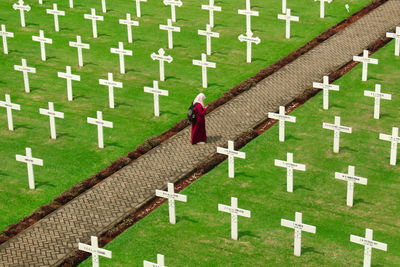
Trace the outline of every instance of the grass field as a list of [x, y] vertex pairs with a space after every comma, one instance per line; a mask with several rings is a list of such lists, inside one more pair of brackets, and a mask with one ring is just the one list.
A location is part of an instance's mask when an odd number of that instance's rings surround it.
[[[286, 142], [278, 142], [278, 123], [240, 150], [246, 153], [246, 159], [235, 160], [235, 179], [228, 178], [226, 161], [179, 193], [188, 196], [188, 203], [176, 202], [177, 225], [170, 225], [168, 221], [168, 204], [164, 204], [126, 231], [105, 247], [113, 253], [113, 259], [101, 259], [102, 266], [142, 266], [143, 259], [155, 262], [157, 253], [165, 255], [165, 265], [173, 266], [362, 266], [364, 247], [350, 242], [350, 234], [365, 237], [365, 228], [374, 229], [374, 240], [388, 244], [388, 252], [372, 250], [372, 266], [399, 266], [400, 260], [400, 204], [398, 194], [400, 187], [400, 159], [395, 166], [389, 165], [390, 143], [379, 140], [379, 133], [390, 133], [393, 126], [399, 126], [399, 115], [400, 97], [398, 85], [400, 58], [394, 58], [394, 43], [393, 41], [372, 56], [379, 59], [379, 65], [369, 66], [369, 81], [361, 82], [361, 64], [334, 83], [340, 86], [340, 92], [330, 92], [330, 110], [322, 110], [322, 92], [290, 114], [297, 117], [297, 123], [286, 123]], [[302, 257], [293, 256], [293, 230], [280, 226], [281, 218], [294, 221], [295, 212], [303, 212], [303, 223], [317, 226], [316, 235], [302, 232]], [[217, 210], [218, 203], [229, 205], [231, 196], [238, 198], [239, 208], [251, 210], [251, 218], [239, 217], [239, 241], [230, 240], [230, 215]], [[355, 185], [354, 207], [346, 207], [346, 183], [335, 178], [335, 172], [347, 172], [348, 165], [355, 165], [355, 175], [368, 178], [368, 185]], [[286, 193], [286, 169], [274, 166], [274, 159], [286, 160], [286, 152], [294, 152], [294, 162], [306, 164], [307, 171], [294, 171], [294, 193]], [[353, 134], [341, 134], [339, 154], [332, 152], [333, 132], [322, 128], [323, 121], [333, 123], [335, 116], [341, 116], [342, 124], [353, 128]], [[392, 93], [392, 101], [381, 101], [381, 119], [373, 120], [373, 99], [363, 96], [363, 90], [373, 90], [375, 83], [382, 83], [382, 92]], [[91, 257], [79, 266], [91, 266]]]
[[[207, 101], [213, 100], [239, 82], [281, 58], [349, 15], [344, 8], [345, 0], [339, 0], [326, 6], [326, 19], [319, 19], [319, 5], [308, 0], [294, 1], [288, 5], [292, 8], [292, 15], [300, 15], [300, 22], [292, 24], [292, 40], [284, 39], [285, 22], [275, 18], [280, 11], [281, 1], [252, 1], [253, 9], [260, 12], [260, 17], [252, 18], [253, 36], [259, 36], [263, 42], [253, 48], [253, 64], [245, 63], [246, 45], [238, 41], [237, 36], [245, 32], [245, 17], [237, 14], [237, 9], [245, 8], [245, 1], [217, 1], [223, 11], [215, 14], [215, 31], [219, 32], [221, 37], [212, 41], [213, 55], [207, 59], [217, 63], [217, 68], [208, 71], [209, 89], [201, 89], [201, 68], [192, 64], [192, 59], [200, 59], [200, 54], [205, 51], [205, 37], [197, 35], [197, 29], [204, 29], [208, 19], [208, 12], [200, 9], [201, 2], [191, 0], [185, 1], [182, 7], [177, 9], [177, 25], [181, 27], [181, 32], [174, 34], [174, 49], [165, 53], [173, 56], [174, 62], [165, 65], [166, 82], [160, 83], [160, 88], [169, 90], [170, 97], [160, 97], [161, 117], [153, 117], [153, 96], [143, 92], [143, 86], [151, 86], [154, 79], [158, 79], [158, 62], [150, 60], [150, 54], [167, 45], [167, 33], [158, 29], [158, 24], [165, 24], [170, 15], [170, 8], [163, 5], [161, 0], [142, 3], [142, 16], [139, 20], [141, 27], [133, 27], [134, 44], [127, 44], [126, 26], [118, 24], [118, 19], [125, 18], [125, 12], [136, 13], [134, 1], [116, 0], [108, 1], [108, 13], [102, 14], [99, 0], [75, 1], [75, 9], [69, 9], [67, 1], [45, 1], [41, 7], [36, 0], [26, 1], [33, 8], [26, 15], [27, 28], [20, 28], [19, 13], [11, 8], [16, 1], [0, 1], [0, 24], [6, 24], [8, 31], [14, 32], [15, 38], [8, 38], [9, 55], [0, 54], [0, 99], [4, 100], [4, 94], [10, 94], [12, 102], [21, 105], [22, 110], [13, 112], [15, 131], [8, 132], [5, 109], [0, 110], [0, 159], [2, 164], [0, 174], [0, 230], [16, 222], [76, 183], [83, 180], [134, 148], [148, 137], [159, 134], [184, 117], [189, 104], [200, 90], [207, 94]], [[25, 147], [31, 147], [33, 156], [44, 160], [44, 167], [35, 167], [36, 190], [29, 190], [25, 164], [15, 161], [15, 154], [25, 154]], [[86, 123], [86, 118], [96, 116], [97, 109], [103, 111], [103, 118], [114, 123], [114, 129], [105, 128], [105, 149], [97, 149], [97, 127]], [[39, 115], [39, 108], [46, 108], [49, 101], [54, 102], [55, 109], [65, 113], [65, 119], [56, 119], [57, 140], [50, 140], [48, 116]], [[115, 80], [125, 83], [123, 89], [115, 89], [116, 109], [109, 109], [107, 88], [98, 84], [98, 79], [105, 79], [108, 72], [113, 72]], [[81, 75], [81, 82], [73, 82], [74, 102], [67, 101], [65, 80], [57, 77], [58, 70], [64, 72], [66, 64], [72, 66], [72, 73]], [[13, 70], [13, 64], [21, 65], [21, 58], [26, 58], [29, 66], [36, 67], [38, 73], [30, 75], [31, 94], [24, 93], [22, 73]], [[118, 56], [110, 53], [110, 47], [117, 47], [119, 41], [124, 41], [127, 49], [133, 50], [133, 56], [125, 58], [127, 73], [120, 76]], [[91, 49], [83, 51], [85, 66], [78, 68], [76, 49], [68, 46], [68, 42], [76, 40], [76, 35], [81, 35], [83, 42], [90, 44]], [[32, 35], [38, 35], [40, 29], [45, 30], [45, 36], [53, 39], [53, 44], [46, 46], [48, 61], [41, 62], [39, 43], [31, 41]], [[83, 14], [88, 14], [93, 6], [99, 15], [104, 15], [104, 22], [98, 22], [99, 39], [92, 39], [91, 21], [83, 20]], [[53, 16], [46, 14], [45, 9], [51, 8], [53, 2], [58, 3], [58, 9], [66, 11], [66, 17], [59, 17], [61, 32], [54, 32]], [[370, 2], [369, 0], [357, 0], [350, 3], [351, 11], [355, 12]]]

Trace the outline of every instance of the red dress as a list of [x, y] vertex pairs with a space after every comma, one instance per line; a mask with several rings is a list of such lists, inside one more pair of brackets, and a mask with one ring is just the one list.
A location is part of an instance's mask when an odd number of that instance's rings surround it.
[[195, 144], [199, 142], [206, 142], [207, 140], [205, 124], [205, 115], [206, 109], [203, 108], [201, 104], [197, 104], [195, 107], [196, 121], [196, 123], [192, 124], [191, 141], [192, 144]]

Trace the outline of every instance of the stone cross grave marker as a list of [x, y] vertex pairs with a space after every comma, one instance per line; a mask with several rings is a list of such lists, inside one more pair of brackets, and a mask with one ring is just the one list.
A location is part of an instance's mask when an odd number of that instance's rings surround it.
[[246, 59], [247, 63], [251, 63], [252, 59], [252, 43], [254, 43], [258, 45], [261, 41], [259, 37], [253, 37], [253, 33], [250, 31], [249, 30], [246, 34], [246, 35], [241, 34], [238, 38], [241, 42], [247, 42], [247, 55]]
[[295, 216], [295, 222], [284, 219], [281, 219], [281, 226], [291, 228], [295, 230], [294, 235], [294, 255], [297, 256], [301, 256], [301, 241], [302, 231], [303, 231], [315, 234], [316, 232], [316, 227], [302, 223], [302, 213], [296, 211]]
[[103, 79], [99, 79], [99, 84], [102, 85], [108, 86], [109, 92], [109, 106], [110, 108], [114, 108], [114, 87], [118, 88], [122, 88], [123, 87], [123, 83], [122, 82], [118, 82], [113, 80], [113, 75], [112, 73], [108, 73], [108, 80]]
[[284, 161], [275, 159], [275, 166], [287, 168], [287, 192], [293, 192], [293, 170], [297, 170], [304, 171], [306, 170], [306, 165], [293, 162], [293, 153], [289, 153], [288, 151], [287, 156], [287, 161]]
[[55, 3], [53, 3], [53, 9], [46, 9], [46, 13], [48, 14], [52, 14], [54, 17], [55, 32], [59, 32], [59, 21], [58, 16], [65, 16], [65, 12], [57, 9], [57, 4]]
[[80, 75], [76, 75], [71, 73], [71, 68], [70, 66], [66, 66], [66, 71], [65, 73], [61, 72], [58, 72], [58, 76], [59, 78], [63, 78], [67, 80], [67, 95], [68, 101], [72, 101], [73, 100], [72, 81], [72, 80], [76, 81], [80, 81]]
[[139, 26], [139, 22], [137, 21], [131, 20], [131, 14], [129, 13], [126, 14], [126, 19], [119, 19], [119, 24], [125, 24], [127, 26], [128, 38], [128, 42], [131, 43], [133, 42], [132, 37], [132, 26]]
[[19, 10], [20, 12], [20, 18], [21, 26], [23, 27], [27, 26], [25, 24], [25, 15], [24, 11], [29, 12], [31, 8], [30, 7], [29, 5], [24, 5], [24, 1], [23, 0], [19, 0], [17, 5], [15, 2], [13, 5], [13, 9], [15, 10]]
[[159, 115], [159, 95], [168, 96], [168, 92], [167, 90], [163, 90], [158, 88], [158, 81], [153, 80], [153, 87], [144, 87], [144, 92], [148, 93], [152, 93], [154, 96], [154, 115], [158, 117]]
[[169, 212], [169, 220], [171, 224], [176, 224], [175, 205], [175, 200], [183, 202], [187, 202], [187, 196], [185, 195], [179, 194], [174, 192], [174, 184], [172, 183], [168, 183], [168, 191], [156, 190], [156, 196], [169, 199], [168, 200]]
[[350, 235], [350, 241], [364, 246], [364, 258], [363, 267], [370, 267], [371, 265], [372, 248], [378, 249], [380, 250], [387, 251], [387, 244], [376, 241], [373, 240], [373, 230], [367, 228], [366, 231], [365, 238], [353, 235]]
[[227, 150], [226, 148], [217, 147], [217, 153], [223, 154], [228, 156], [228, 177], [233, 178], [234, 178], [234, 158], [236, 157], [240, 158], [245, 159], [246, 154], [244, 152], [236, 151], [234, 149], [234, 142], [232, 141], [228, 141], [228, 146]]
[[13, 125], [12, 110], [21, 110], [20, 106], [19, 104], [15, 104], [11, 102], [11, 99], [9, 94], [5, 94], [5, 101], [0, 101], [0, 107], [2, 107], [6, 108], [8, 124], [8, 129], [11, 131], [15, 130], [14, 129]]
[[70, 8], [74, 8], [74, 4], [73, 0], [69, 0], [69, 6]]
[[158, 54], [154, 53], [150, 54], [152, 55], [150, 56], [152, 60], [158, 60], [159, 62], [160, 80], [160, 81], [164, 81], [165, 80], [164, 67], [164, 63], [165, 61], [169, 63], [170, 63], [174, 60], [173, 59], [170, 55], [166, 56], [165, 57], [165, 52], [163, 48], [161, 48], [158, 50]]
[[379, 119], [380, 115], [380, 100], [382, 99], [387, 100], [391, 100], [391, 94], [389, 94], [381, 93], [381, 86], [380, 84], [376, 84], [375, 87], [375, 91], [369, 91], [365, 90], [364, 92], [364, 96], [373, 97], [375, 98], [374, 107], [374, 117], [375, 119]]
[[291, 16], [291, 11], [292, 10], [288, 9], [286, 10], [286, 14], [278, 14], [278, 19], [285, 20], [286, 20], [286, 36], [285, 34], [286, 39], [290, 39], [291, 27], [291, 21], [299, 22], [299, 17], [297, 16]]
[[90, 245], [83, 243], [79, 243], [78, 245], [78, 249], [92, 254], [92, 267], [99, 267], [99, 256], [100, 256], [108, 258], [112, 258], [112, 252], [98, 247], [98, 238], [95, 236], [91, 236], [91, 245]]
[[143, 267], [166, 267], [164, 262], [164, 255], [161, 254], [157, 254], [157, 263], [150, 262], [145, 260], [143, 262]]
[[238, 199], [234, 197], [231, 197], [231, 206], [224, 205], [222, 204], [218, 204], [218, 211], [221, 211], [226, 212], [231, 214], [231, 238], [234, 240], [238, 240], [238, 216], [241, 216], [249, 218], [251, 217], [251, 211], [238, 208]]
[[0, 36], [2, 37], [3, 45], [3, 50], [4, 54], [8, 54], [8, 47], [7, 38], [14, 38], [14, 33], [6, 31], [6, 26], [3, 24], [1, 24]]
[[99, 15], [96, 15], [96, 12], [94, 8], [91, 8], [91, 14], [84, 14], [84, 19], [88, 19], [92, 20], [92, 24], [93, 38], [97, 38], [98, 37], [97, 30], [97, 20], [102, 21], [104, 20], [104, 17]]
[[103, 13], [106, 13], [107, 11], [106, 4], [106, 0], [101, 0], [102, 10]]
[[136, 15], [137, 17], [141, 17], [141, 11], [140, 2], [147, 2], [147, 0], [136, 0]]
[[179, 0], [165, 0], [163, 1], [164, 5], [170, 5], [171, 9], [171, 18], [172, 22], [176, 22], [176, 12], [175, 8], [176, 6], [180, 7], [182, 6], [182, 2]]
[[390, 165], [396, 165], [397, 157], [397, 153], [398, 143], [400, 143], [399, 131], [397, 127], [392, 127], [392, 135], [389, 135], [380, 133], [379, 138], [381, 140], [387, 141], [391, 142], [391, 148], [390, 161]]
[[130, 50], [124, 49], [124, 47], [123, 42], [119, 42], [119, 47], [117, 48], [112, 48], [110, 49], [111, 53], [118, 54], [119, 54], [120, 64], [120, 72], [121, 74], [125, 74], [125, 65], [124, 56], [128, 55], [131, 56], [132, 56], [133, 53], [132, 50]]
[[331, 0], [313, 0], [316, 1], [320, 1], [320, 18], [324, 18], [325, 14], [325, 2], [330, 3], [333, 1]]
[[334, 132], [333, 152], [338, 154], [339, 150], [340, 136], [340, 132], [348, 133], [352, 133], [352, 129], [351, 127], [343, 126], [340, 125], [340, 120], [341, 120], [340, 116], [335, 116], [335, 123], [333, 124], [325, 123], [324, 121], [323, 126], [324, 129], [333, 130]]
[[363, 55], [362, 57], [358, 56], [353, 56], [353, 60], [358, 62], [362, 62], [362, 81], [367, 81], [368, 69], [368, 64], [378, 64], [378, 59], [371, 58], [367, 57], [369, 56], [369, 51], [367, 50], [363, 50]]
[[41, 6], [43, 4], [43, 0], [38, 0], [38, 2]]
[[251, 9], [251, 5], [250, 0], [246, 0], [246, 9], [242, 10], [239, 9], [238, 12], [238, 14], [245, 15], [246, 17], [246, 32], [252, 31], [251, 30], [251, 16], [259, 16], [259, 12], [257, 11], [252, 11]]
[[212, 62], [208, 62], [206, 58], [206, 54], [202, 52], [201, 56], [201, 60], [192, 60], [192, 64], [197, 66], [201, 66], [202, 68], [202, 86], [203, 88], [207, 88], [208, 87], [207, 76], [207, 67], [216, 68], [216, 63]]
[[219, 38], [219, 33], [211, 31], [211, 27], [208, 23], [206, 26], [206, 30], [198, 30], [198, 35], [206, 36], [206, 49], [207, 55], [211, 55], [211, 37]]
[[394, 38], [395, 40], [395, 56], [399, 56], [400, 54], [400, 26], [397, 26], [396, 29], [395, 33], [386, 32], [386, 37], [390, 38]]
[[159, 27], [162, 30], [167, 30], [168, 32], [168, 48], [171, 49], [173, 48], [173, 32], [180, 32], [180, 27], [174, 26], [172, 26], [172, 22], [171, 19], [168, 19], [167, 21], [167, 25], [164, 25], [160, 24]]
[[26, 59], [22, 59], [22, 65], [14, 65], [14, 70], [23, 72], [23, 75], [25, 92], [29, 93], [30, 92], [30, 88], [29, 83], [28, 73], [36, 73], [36, 68], [30, 67], [27, 66]]
[[279, 109], [279, 113], [275, 113], [269, 112], [268, 114], [268, 118], [279, 120], [279, 141], [284, 142], [285, 140], [285, 121], [286, 121], [294, 123], [296, 122], [296, 117], [287, 115], [285, 115], [285, 108], [284, 106], [280, 106]]
[[335, 91], [339, 91], [339, 85], [337, 85], [329, 84], [329, 77], [327, 76], [323, 76], [323, 83], [321, 83], [313, 82], [313, 88], [323, 89], [323, 109], [327, 110], [329, 107], [329, 90]]
[[56, 139], [56, 131], [55, 118], [59, 118], [64, 119], [64, 113], [62, 112], [58, 112], [54, 110], [54, 106], [53, 102], [48, 102], [48, 110], [41, 108], [39, 110], [40, 114], [49, 116], [50, 122], [50, 127], [51, 137], [52, 139]]
[[201, 5], [201, 9], [204, 10], [209, 10], [209, 24], [212, 29], [214, 26], [214, 11], [216, 11], [220, 12], [222, 10], [220, 6], [214, 6], [214, 0], [209, 0], [209, 4], [207, 5]]
[[77, 37], [77, 41], [75, 42], [70, 41], [69, 44], [70, 47], [74, 47], [77, 48], [78, 54], [78, 63], [81, 68], [83, 66], [83, 62], [82, 49], [90, 49], [90, 45], [85, 43], [82, 43], [81, 38], [82, 37], [78, 35]]
[[287, 10], [287, 0], [282, 0], [282, 13], [285, 14]]
[[27, 147], [26, 148], [26, 156], [16, 154], [16, 160], [20, 162], [23, 162], [27, 164], [28, 176], [29, 189], [35, 189], [34, 176], [33, 165], [43, 166], [43, 161], [42, 159], [34, 158], [32, 156], [31, 148]]
[[98, 129], [98, 144], [99, 148], [104, 148], [104, 142], [103, 131], [103, 127], [113, 128], [113, 124], [112, 122], [103, 120], [102, 112], [101, 111], [97, 111], [97, 118], [93, 118], [89, 117], [87, 119], [87, 123], [97, 125]]
[[363, 184], [363, 185], [367, 185], [367, 178], [366, 178], [355, 176], [355, 167], [353, 166], [348, 166], [348, 174], [343, 173], [335, 172], [335, 178], [340, 180], [347, 181], [347, 206], [352, 207], [353, 205], [354, 185], [354, 183]]
[[41, 59], [42, 61], [46, 61], [46, 55], [45, 44], [52, 44], [53, 42], [51, 38], [45, 38], [43, 29], [39, 31], [39, 36], [32, 36], [32, 40], [38, 42], [40, 42], [41, 54]]

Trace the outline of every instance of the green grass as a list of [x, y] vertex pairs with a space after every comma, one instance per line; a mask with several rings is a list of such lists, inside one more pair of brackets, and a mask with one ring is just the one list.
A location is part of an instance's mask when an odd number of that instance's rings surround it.
[[[69, 9], [67, 1], [56, 1], [59, 10], [66, 10], [66, 17], [59, 17], [61, 32], [54, 32], [53, 16], [45, 13], [45, 8], [52, 8], [52, 1], [46, 1], [41, 7], [36, 0], [26, 1], [33, 8], [26, 16], [27, 28], [20, 28], [19, 13], [11, 8], [16, 1], [0, 1], [0, 23], [6, 24], [8, 31], [14, 32], [15, 38], [8, 38], [9, 55], [0, 54], [0, 99], [4, 100], [4, 94], [10, 94], [12, 102], [21, 105], [22, 110], [13, 112], [15, 132], [8, 132], [5, 109], [0, 110], [0, 159], [2, 163], [0, 171], [0, 230], [16, 222], [76, 183], [83, 180], [134, 148], [148, 137], [159, 134], [184, 117], [188, 106], [197, 93], [203, 91], [207, 97], [207, 101], [211, 101], [246, 78], [291, 52], [349, 15], [344, 8], [345, 0], [338, 0], [326, 7], [326, 19], [319, 19], [319, 4], [308, 0], [294, 1], [289, 3], [294, 15], [300, 15], [300, 22], [292, 24], [292, 40], [284, 39], [285, 22], [275, 18], [280, 11], [281, 1], [252, 1], [253, 9], [260, 11], [260, 17], [252, 18], [253, 36], [259, 36], [263, 42], [253, 48], [253, 64], [245, 63], [246, 44], [238, 41], [237, 36], [245, 32], [245, 17], [237, 14], [237, 9], [245, 8], [245, 1], [217, 1], [224, 11], [215, 13], [215, 31], [219, 32], [221, 37], [212, 41], [214, 54], [207, 59], [217, 63], [217, 68], [208, 71], [209, 89], [201, 89], [201, 68], [192, 64], [192, 59], [200, 59], [201, 52], [205, 52], [205, 37], [197, 35], [197, 29], [205, 29], [209, 13], [200, 9], [202, 2], [190, 0], [184, 2], [183, 6], [177, 9], [177, 25], [181, 27], [181, 32], [174, 34], [175, 49], [165, 52], [173, 56], [174, 62], [165, 66], [167, 81], [160, 84], [160, 88], [169, 90], [169, 97], [160, 97], [160, 118], [153, 117], [153, 96], [143, 92], [143, 86], [152, 86], [152, 79], [158, 79], [158, 62], [150, 60], [150, 54], [167, 45], [167, 33], [158, 29], [158, 24], [165, 24], [171, 9], [163, 5], [161, 0], [141, 4], [143, 17], [139, 19], [141, 27], [133, 27], [134, 44], [127, 44], [126, 26], [118, 24], [118, 19], [125, 18], [125, 12], [136, 14], [134, 1], [118, 0], [108, 1], [109, 12], [101, 14], [99, 0], [76, 1], [74, 9]], [[33, 156], [44, 159], [44, 167], [35, 167], [36, 190], [29, 190], [25, 165], [15, 160], [15, 154], [23, 154], [27, 146], [32, 148]], [[96, 110], [102, 110], [104, 119], [114, 122], [114, 129], [104, 129], [105, 149], [98, 149], [96, 127], [86, 123], [86, 118], [96, 116]], [[46, 108], [49, 101], [54, 102], [56, 111], [65, 112], [65, 119], [56, 119], [58, 139], [50, 140], [48, 117], [39, 114], [39, 108]], [[108, 72], [114, 72], [114, 79], [124, 83], [124, 89], [115, 89], [115, 109], [108, 108], [108, 96], [107, 87], [98, 85], [98, 79], [107, 77]], [[65, 80], [57, 77], [57, 71], [65, 71], [66, 64], [72, 66], [72, 73], [81, 75], [81, 82], [73, 82], [74, 102], [67, 101]], [[13, 65], [21, 63], [21, 58], [27, 58], [28, 66], [37, 67], [37, 73], [30, 75], [31, 94], [24, 93], [22, 74], [13, 70]], [[120, 75], [118, 56], [110, 53], [110, 48], [118, 46], [118, 41], [124, 41], [127, 49], [133, 50], [133, 56], [125, 58], [127, 71], [126, 75]], [[76, 39], [76, 35], [81, 35], [83, 42], [90, 43], [92, 49], [83, 51], [85, 66], [78, 69], [76, 49], [68, 46], [68, 42]], [[39, 29], [45, 30], [45, 36], [53, 39], [53, 44], [46, 46], [48, 61], [41, 62], [39, 43], [31, 41], [31, 36], [39, 34]], [[83, 19], [83, 14], [90, 13], [90, 7], [95, 7], [98, 14], [104, 15], [104, 22], [98, 22], [99, 39], [93, 40], [91, 22]], [[371, 0], [358, 0], [350, 3], [353, 12], [368, 4]]]
[[[349, 241], [351, 234], [365, 237], [365, 228], [374, 229], [374, 240], [388, 244], [388, 252], [373, 250], [372, 257], [373, 266], [398, 266], [400, 259], [400, 208], [399, 201], [400, 179], [400, 159], [395, 166], [389, 165], [390, 143], [378, 139], [379, 133], [391, 133], [392, 126], [399, 126], [399, 115], [400, 95], [398, 89], [400, 58], [394, 58], [394, 41], [372, 56], [379, 59], [379, 65], [369, 66], [369, 81], [361, 82], [361, 65], [334, 83], [340, 86], [340, 92], [330, 92], [330, 110], [322, 110], [322, 93], [318, 94], [290, 114], [297, 117], [297, 122], [286, 124], [286, 142], [278, 142], [278, 123], [240, 150], [246, 153], [246, 160], [239, 159], [235, 160], [235, 179], [228, 178], [228, 167], [225, 161], [181, 192], [188, 197], [188, 203], [176, 202], [177, 225], [170, 225], [168, 221], [168, 204], [164, 204], [118, 237], [104, 248], [113, 252], [113, 259], [101, 259], [102, 266], [142, 266], [142, 260], [156, 261], [156, 253], [164, 254], [166, 266], [362, 266], [364, 248]], [[293, 255], [293, 230], [280, 226], [281, 217], [293, 221], [296, 212], [303, 212], [303, 222], [317, 227], [316, 234], [302, 233], [302, 254], [299, 258]], [[239, 217], [239, 241], [230, 240], [230, 215], [217, 210], [218, 203], [230, 205], [231, 196], [238, 198], [239, 207], [251, 211], [251, 218]], [[368, 178], [368, 185], [355, 185], [354, 207], [346, 207], [346, 183], [334, 178], [334, 172], [347, 172], [348, 165], [355, 165], [355, 175]], [[306, 164], [306, 172], [294, 171], [294, 193], [286, 193], [286, 169], [274, 166], [274, 159], [286, 159], [286, 152], [294, 152], [294, 162]], [[353, 128], [353, 134], [341, 134], [340, 153], [332, 153], [333, 132], [322, 128], [323, 121], [333, 123], [335, 116], [341, 116], [342, 124]], [[363, 96], [363, 90], [373, 90], [375, 83], [382, 83], [382, 92], [391, 93], [393, 101], [381, 101], [381, 119], [373, 120], [373, 99]], [[90, 266], [90, 258], [80, 266]]]

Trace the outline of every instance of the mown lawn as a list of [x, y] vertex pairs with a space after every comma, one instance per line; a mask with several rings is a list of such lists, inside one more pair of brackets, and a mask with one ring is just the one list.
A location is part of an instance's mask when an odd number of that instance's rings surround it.
[[[260, 11], [260, 17], [252, 18], [253, 36], [259, 36], [263, 42], [253, 48], [253, 64], [245, 63], [246, 45], [238, 41], [237, 36], [245, 32], [245, 17], [237, 14], [237, 10], [245, 8], [245, 1], [217, 1], [224, 12], [215, 12], [215, 31], [219, 32], [221, 37], [212, 41], [214, 54], [207, 59], [217, 63], [217, 68], [208, 71], [209, 89], [201, 89], [201, 68], [192, 64], [192, 59], [200, 59], [200, 54], [205, 51], [205, 37], [197, 35], [197, 29], [204, 29], [208, 19], [208, 12], [200, 9], [200, 5], [208, 1], [185, 1], [182, 7], [177, 9], [177, 25], [181, 27], [181, 32], [174, 34], [174, 49], [167, 51], [175, 60], [165, 66], [167, 80], [160, 84], [160, 88], [169, 90], [170, 97], [160, 97], [161, 117], [153, 117], [153, 96], [143, 92], [143, 86], [151, 86], [154, 79], [158, 79], [158, 62], [150, 60], [150, 54], [167, 45], [167, 33], [158, 29], [159, 24], [165, 24], [171, 9], [163, 5], [161, 0], [142, 3], [142, 16], [139, 20], [141, 27], [133, 27], [134, 44], [127, 44], [126, 26], [118, 24], [118, 19], [125, 18], [126, 12], [136, 15], [134, 1], [116, 0], [108, 1], [108, 13], [102, 14], [99, 0], [75, 1], [75, 9], [69, 9], [67, 1], [46, 1], [40, 6], [37, 0], [25, 1], [33, 8], [26, 15], [27, 28], [20, 28], [19, 12], [12, 9], [12, 4], [18, 1], [0, 1], [0, 24], [6, 24], [8, 31], [14, 32], [15, 38], [8, 38], [9, 55], [0, 54], [0, 99], [4, 101], [4, 94], [10, 94], [12, 102], [21, 105], [22, 110], [13, 112], [15, 131], [8, 132], [5, 109], [0, 111], [0, 206], [0, 230], [28, 215], [41, 205], [46, 204], [62, 192], [108, 165], [114, 160], [132, 150], [146, 138], [160, 133], [184, 117], [189, 104], [198, 92], [203, 91], [207, 96], [207, 101], [212, 101], [230, 88], [299, 47], [329, 27], [339, 22], [349, 15], [344, 7], [346, 0], [338, 0], [326, 7], [326, 19], [319, 19], [319, 4], [307, 0], [293, 1], [288, 4], [293, 14], [300, 16], [300, 22], [292, 25], [292, 40], [284, 39], [285, 22], [275, 18], [280, 11], [281, 1], [252, 1], [253, 9]], [[15, 161], [15, 154], [25, 154], [25, 147], [31, 147], [33, 156], [44, 160], [44, 167], [35, 167], [36, 190], [29, 190], [25, 164]], [[105, 149], [97, 149], [97, 131], [95, 126], [86, 123], [86, 118], [96, 116], [96, 110], [102, 110], [104, 119], [114, 122], [114, 129], [105, 128]], [[39, 115], [39, 108], [47, 108], [49, 101], [54, 102], [55, 109], [65, 113], [65, 119], [56, 119], [57, 140], [50, 140], [48, 116]], [[98, 84], [98, 79], [105, 79], [108, 72], [113, 72], [115, 80], [123, 82], [125, 87], [115, 89], [115, 109], [109, 109], [107, 88]], [[81, 75], [81, 82], [73, 82], [74, 102], [67, 101], [66, 80], [57, 77], [58, 70], [64, 72], [66, 64], [72, 66], [72, 73]], [[30, 75], [31, 94], [24, 93], [22, 73], [13, 70], [13, 65], [21, 65], [21, 58], [27, 58], [28, 66], [36, 67], [38, 73]], [[127, 73], [120, 76], [118, 56], [110, 53], [110, 48], [118, 46], [118, 41], [124, 41], [125, 48], [133, 50], [133, 55], [125, 58]], [[53, 44], [46, 46], [48, 61], [40, 61], [39, 43], [31, 41], [32, 35], [38, 35], [40, 29], [45, 30], [45, 36], [53, 39]], [[76, 40], [76, 35], [81, 35], [83, 42], [90, 44], [91, 49], [83, 51], [85, 66], [78, 68], [76, 49], [68, 46], [68, 42]], [[98, 22], [99, 39], [92, 39], [91, 21], [83, 19], [83, 14], [88, 14], [93, 6], [99, 15], [104, 15], [104, 22]], [[45, 9], [52, 8], [52, 2], [58, 3], [58, 9], [66, 11], [66, 17], [59, 17], [61, 32], [54, 32], [53, 16], [46, 14]], [[371, 0], [358, 0], [350, 3], [352, 13], [368, 4]]]
[[[369, 81], [361, 82], [361, 64], [334, 83], [340, 86], [340, 92], [330, 92], [330, 110], [322, 110], [322, 92], [291, 113], [297, 117], [297, 123], [286, 123], [286, 142], [278, 142], [278, 123], [240, 150], [246, 153], [246, 159], [235, 160], [235, 179], [228, 178], [226, 161], [179, 193], [187, 195], [188, 203], [176, 202], [177, 225], [170, 225], [168, 221], [168, 204], [164, 204], [118, 237], [104, 248], [113, 252], [113, 259], [101, 259], [102, 266], [142, 266], [143, 259], [155, 262], [157, 253], [165, 255], [165, 265], [173, 266], [362, 266], [364, 247], [350, 242], [350, 234], [364, 237], [366, 228], [374, 229], [374, 240], [388, 244], [388, 252], [372, 250], [372, 266], [399, 266], [400, 260], [400, 204], [399, 200], [400, 180], [400, 159], [395, 166], [389, 165], [390, 143], [378, 139], [379, 133], [390, 133], [393, 126], [399, 127], [400, 98], [398, 81], [399, 77], [400, 57], [394, 58], [394, 41], [372, 56], [379, 59], [379, 65], [369, 66]], [[303, 212], [303, 223], [317, 226], [316, 235], [302, 232], [302, 257], [293, 256], [293, 230], [280, 226], [281, 218], [293, 221], [296, 212]], [[228, 213], [218, 212], [218, 203], [229, 205], [231, 196], [238, 198], [239, 208], [251, 210], [251, 218], [239, 217], [239, 241], [230, 240], [230, 217]], [[355, 175], [368, 178], [368, 186], [355, 184], [354, 207], [346, 207], [346, 183], [335, 178], [335, 172], [347, 172], [348, 165], [355, 165]], [[306, 164], [306, 172], [294, 171], [294, 193], [286, 193], [286, 169], [274, 166], [274, 159], [286, 160], [286, 152], [294, 152], [294, 162]], [[353, 134], [341, 134], [340, 153], [332, 153], [333, 132], [322, 128], [322, 122], [334, 123], [334, 116], [341, 116], [342, 124], [353, 128]], [[392, 101], [381, 101], [381, 119], [373, 120], [373, 99], [363, 96], [363, 90], [373, 90], [376, 83], [382, 84], [382, 92], [392, 94]], [[80, 266], [91, 266], [90, 258]]]

